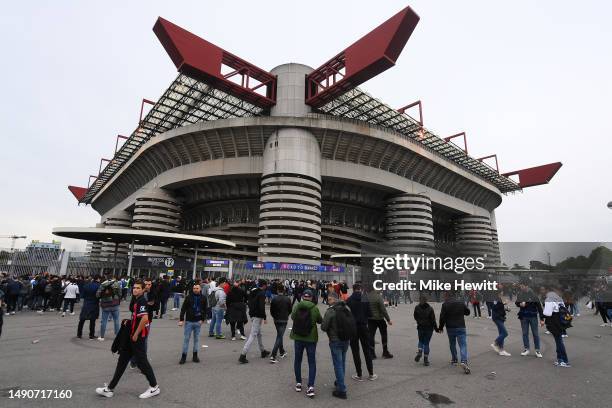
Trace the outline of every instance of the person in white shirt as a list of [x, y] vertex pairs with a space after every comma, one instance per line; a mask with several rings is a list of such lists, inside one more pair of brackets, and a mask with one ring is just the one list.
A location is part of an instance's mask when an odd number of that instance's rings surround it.
[[79, 288], [77, 284], [71, 279], [70, 279], [67, 284], [63, 290], [64, 294], [64, 304], [63, 308], [62, 317], [64, 317], [69, 306], [71, 315], [75, 315], [74, 310], [74, 305], [76, 301], [77, 295], [79, 295]]
[[556, 346], [557, 360], [555, 363], [556, 366], [565, 367], [572, 367], [569, 363], [563, 339], [564, 328], [561, 326], [560, 313], [560, 307], [565, 307], [564, 303], [560, 295], [561, 291], [559, 287], [553, 286], [548, 288], [545, 300], [543, 314], [545, 318], [545, 324], [548, 330], [555, 339]]

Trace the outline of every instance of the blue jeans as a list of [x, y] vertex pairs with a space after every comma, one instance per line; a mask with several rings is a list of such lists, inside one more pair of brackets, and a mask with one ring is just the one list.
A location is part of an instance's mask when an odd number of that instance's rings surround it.
[[430, 347], [429, 346], [431, 338], [433, 334], [433, 330], [423, 329], [417, 329], [418, 335], [418, 350], [423, 352], [426, 356], [429, 355], [430, 351]]
[[564, 344], [563, 339], [560, 334], [559, 336], [554, 336], [556, 347], [557, 358], [558, 362], [562, 362], [569, 363]]
[[504, 347], [504, 342], [505, 338], [509, 335], [505, 327], [504, 321], [496, 319], [493, 319], [493, 321], [497, 327], [499, 335], [498, 336], [495, 340], [495, 344], [500, 347], [499, 348], [503, 349]]
[[193, 341], [193, 353], [197, 353], [199, 345], [199, 340], [201, 325], [199, 321], [194, 322], [186, 321], [184, 323], [184, 338], [182, 352], [183, 354], [187, 354], [191, 333], [193, 333], [194, 340]]
[[294, 360], [294, 370], [296, 379], [296, 383], [302, 383], [301, 368], [303, 353], [306, 349], [309, 369], [308, 380], [308, 387], [314, 387], [316, 372], [316, 350], [317, 342], [307, 342], [296, 340], [294, 342], [295, 353]]
[[345, 375], [346, 360], [346, 356], [350, 341], [333, 341], [329, 343], [336, 380], [336, 390], [340, 392], [346, 392], [346, 386], [344, 381]]
[[272, 356], [275, 357], [280, 349], [280, 353], [283, 354], [285, 353], [283, 342], [283, 337], [287, 326], [287, 322], [278, 322], [274, 322], [276, 329], [277, 335], [272, 351]]
[[182, 294], [180, 293], [174, 293], [174, 300], [173, 298], [174, 304], [174, 308], [177, 309], [178, 309], [180, 304], [180, 300], [182, 296]]
[[463, 363], [467, 363], [468, 358], [467, 345], [467, 336], [465, 328], [446, 328], [449, 341], [449, 345], [452, 358], [453, 361], [457, 361], [456, 343], [458, 343], [460, 351], [461, 361]]
[[529, 329], [530, 327], [533, 337], [535, 350], [538, 351], [540, 350], [540, 342], [538, 324], [538, 316], [532, 317], [524, 317], [520, 319], [522, 331], [523, 341], [524, 347], [527, 351], [530, 347], [529, 342]]
[[119, 331], [120, 327], [119, 310], [119, 306], [115, 306], [110, 308], [103, 308], [102, 311], [100, 331], [100, 338], [104, 338], [109, 315], [112, 316], [113, 321], [114, 325], [114, 332], [116, 336]]
[[212, 318], [211, 323], [209, 329], [209, 335], [210, 335], [214, 334], [215, 328], [216, 330], [216, 335], [219, 336], [222, 334], [221, 330], [221, 326], [224, 316], [224, 314], [225, 310], [220, 308], [213, 308], [212, 311]]
[[611, 322], [612, 324], [612, 309], [607, 309], [607, 312], [608, 322]]

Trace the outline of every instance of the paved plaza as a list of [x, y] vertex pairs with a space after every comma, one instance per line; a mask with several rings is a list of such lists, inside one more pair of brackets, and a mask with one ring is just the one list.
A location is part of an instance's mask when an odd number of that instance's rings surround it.
[[[334, 377], [326, 334], [320, 332], [317, 354], [316, 396], [313, 401], [294, 391], [293, 345], [286, 332], [286, 344], [289, 356], [274, 366], [266, 359], [261, 359], [255, 342], [249, 354], [250, 363], [242, 366], [237, 361], [244, 341], [229, 341], [229, 326], [223, 325], [227, 340], [217, 340], [206, 337], [208, 326], [204, 327], [201, 341], [209, 347], [200, 349], [201, 364], [188, 362], [183, 366], [178, 365], [184, 329], [177, 327], [178, 312], [169, 312], [168, 319], [154, 320], [149, 345], [149, 356], [161, 389], [159, 397], [140, 401], [137, 396], [147, 388], [147, 382], [138, 370], [127, 369], [111, 400], [95, 395], [94, 389], [111, 380], [117, 358], [111, 354], [112, 326], [105, 342], [75, 338], [78, 313], [74, 316], [62, 317], [56, 313], [24, 313], [6, 317], [0, 345], [0, 407], [35, 406], [114, 407], [131, 406], [170, 407], [330, 407], [346, 403], [331, 397]], [[507, 326], [509, 333], [506, 348], [513, 357], [499, 357], [489, 347], [498, 332], [491, 320], [467, 318], [468, 342], [472, 374], [464, 375], [460, 368], [451, 366], [446, 334], [434, 334], [431, 345], [431, 367], [425, 367], [413, 361], [418, 336], [412, 316], [414, 305], [400, 305], [389, 310], [393, 323], [389, 328], [389, 346], [395, 357], [389, 360], [380, 359], [381, 349], [377, 343], [378, 360], [373, 363], [378, 381], [354, 382], [349, 376], [355, 372], [350, 351], [347, 355], [347, 381], [350, 407], [420, 407], [443, 406], [470, 407], [609, 407], [612, 328], [599, 326], [601, 320], [589, 311], [577, 318], [565, 342], [572, 368], [554, 368], [555, 353], [553, 337], [541, 333], [544, 358], [523, 357], [520, 327], [515, 308], [508, 314]], [[8, 398], [10, 389], [45, 389], [72, 390], [71, 400], [17, 400]], [[274, 338], [274, 326], [271, 321], [263, 329], [265, 346], [270, 351]], [[127, 317], [127, 303], [122, 303], [122, 317]], [[303, 376], [308, 377], [304, 355]], [[436, 317], [441, 306], [435, 303]], [[319, 305], [323, 313], [327, 306]]]

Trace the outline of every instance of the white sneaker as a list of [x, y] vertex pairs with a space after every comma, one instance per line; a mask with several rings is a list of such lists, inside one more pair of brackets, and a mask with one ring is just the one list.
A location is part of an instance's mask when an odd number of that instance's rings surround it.
[[70, 313], [71, 316], [74, 316], [75, 314], [75, 312]]
[[358, 374], [353, 374], [351, 377], [353, 380], [361, 382], [364, 381], [363, 377], [361, 376], [356, 375]]
[[97, 340], [102, 342], [103, 340], [104, 342], [104, 338], [102, 337], [98, 337]]
[[236, 339], [236, 337], [232, 337], [231, 340], [231, 341], [235, 341]]
[[144, 399], [152, 397], [160, 394], [160, 391], [159, 386], [155, 386], [157, 387], [150, 387], [143, 393], [139, 395], [140, 400], [141, 399]]
[[502, 356], [509, 356], [507, 357], [511, 356], [511, 354], [504, 350], [503, 350], [499, 352], [499, 355]]
[[378, 375], [376, 374], [371, 374], [373, 375], [369, 375], [368, 378], [369, 381], [374, 381], [378, 379]]
[[17, 312], [13, 311], [12, 310], [11, 315], [15, 315], [16, 313]]
[[38, 314], [42, 314], [45, 313], [41, 310], [37, 311]]
[[600, 327], [606, 327], [610, 324], [606, 323], [602, 323], [601, 325], [600, 323]]
[[558, 365], [559, 367], [570, 368], [571, 368], [571, 365], [568, 363], [564, 362], [560, 362]]
[[539, 358], [543, 358], [543, 357], [542, 353], [538, 350], [536, 350], [535, 353], [536, 357]]
[[64, 312], [62, 312], [62, 317], [65, 317], [66, 313]]
[[173, 308], [170, 310], [175, 311], [177, 310], [177, 308]]
[[109, 398], [113, 397], [114, 393], [113, 391], [109, 389], [107, 385], [105, 383], [105, 386], [101, 388], [96, 388], [95, 392], [99, 395]]
[[546, 330], [545, 333], [545, 334], [550, 335], [551, 334], [550, 331]]
[[502, 352], [501, 351], [501, 349], [494, 343], [493, 343], [490, 345], [492, 349], [498, 353]]
[[310, 398], [314, 398], [315, 394], [314, 387], [308, 387], [306, 392], [306, 396]]
[[243, 335], [241, 335], [240, 338], [242, 340], [246, 340], [246, 337]]
[[567, 338], [570, 337], [566, 334], [563, 334], [562, 337], [563, 338]]
[[574, 316], [579, 317], [580, 317], [580, 314], [579, 313]]

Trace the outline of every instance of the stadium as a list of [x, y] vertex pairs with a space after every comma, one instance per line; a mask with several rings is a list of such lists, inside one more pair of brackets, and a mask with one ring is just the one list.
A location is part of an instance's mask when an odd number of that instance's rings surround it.
[[[129, 229], [198, 235], [234, 242], [235, 248], [200, 248], [202, 258], [224, 259], [264, 271], [295, 270], [338, 271], [338, 265], [357, 263], [365, 244], [382, 243], [416, 246], [425, 252], [430, 244], [452, 247], [465, 243], [492, 248], [494, 260], [497, 237], [496, 210], [505, 194], [548, 183], [562, 165], [557, 162], [500, 174], [496, 155], [477, 158], [468, 154], [466, 134], [437, 135], [425, 126], [420, 100], [395, 109], [358, 87], [394, 65], [418, 24], [419, 16], [408, 6], [316, 69], [299, 63], [287, 63], [266, 71], [160, 17], [152, 29], [179, 72], [157, 101], [142, 100], [141, 120], [130, 136], [118, 136], [114, 157], [100, 160], [99, 174], [90, 177], [87, 187], [68, 186], [79, 203], [91, 205], [101, 216], [98, 228]], [[161, 245], [133, 246], [136, 255], [155, 257], [183, 255], [179, 249]], [[92, 242], [88, 248], [91, 256], [108, 257], [113, 251], [112, 243]], [[118, 250], [121, 257], [129, 252], [128, 244], [122, 244]], [[145, 104], [152, 107], [143, 116]]]

